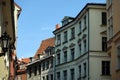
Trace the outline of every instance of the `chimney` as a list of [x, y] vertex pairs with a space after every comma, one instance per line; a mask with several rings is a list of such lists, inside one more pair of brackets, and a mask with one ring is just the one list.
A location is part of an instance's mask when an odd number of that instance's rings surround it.
[[60, 28], [60, 24], [56, 24], [56, 30]]
[[32, 62], [32, 57], [30, 57], [30, 62]]

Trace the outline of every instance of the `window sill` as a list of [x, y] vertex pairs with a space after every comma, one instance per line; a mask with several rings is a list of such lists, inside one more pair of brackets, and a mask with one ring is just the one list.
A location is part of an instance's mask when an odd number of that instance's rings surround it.
[[111, 74], [101, 74], [101, 76], [111, 76]]
[[88, 76], [85, 75], [83, 76], [82, 77], [82, 78], [86, 78]]
[[83, 33], [87, 28], [86, 26], [83, 30]]
[[75, 37], [73, 37], [68, 41], [71, 41], [75, 39]]
[[81, 32], [79, 32], [78, 35], [79, 36], [83, 33]]
[[57, 44], [56, 47], [60, 46], [62, 44]]
[[65, 41], [61, 44], [64, 44], [68, 42], [69, 41]]
[[108, 26], [106, 24], [102, 24], [99, 26], [103, 27]]

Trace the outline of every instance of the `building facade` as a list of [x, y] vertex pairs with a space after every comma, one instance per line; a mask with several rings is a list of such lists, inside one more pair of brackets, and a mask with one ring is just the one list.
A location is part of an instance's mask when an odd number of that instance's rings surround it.
[[54, 78], [54, 55], [53, 57], [54, 53], [54, 38], [49, 38], [47, 39], [42, 41], [42, 42], [39, 49], [38, 50], [33, 58], [31, 58], [31, 62], [27, 65], [27, 80], [53, 80]]
[[52, 32], [55, 34], [55, 64], [56, 62], [55, 69], [55, 76], [54, 80], [105, 80], [111, 80], [110, 77], [110, 60], [107, 53], [106, 54], [107, 46], [107, 27], [106, 8], [106, 4], [100, 4], [88, 3], [80, 12], [75, 18], [70, 17], [66, 16], [64, 18], [62, 21], [62, 27], [61, 27], [58, 25], [56, 25], [56, 30]]
[[119, 28], [120, 24], [119, 22], [120, 20], [120, 8], [119, 10], [120, 5], [120, 1], [118, 0], [106, 0], [107, 2], [107, 16], [108, 14], [107, 18], [108, 26], [107, 25], [108, 39], [108, 50], [107, 52], [111, 59], [111, 70], [112, 80], [120, 80], [120, 55], [119, 57], [120, 53], [120, 26]]
[[16, 64], [17, 68], [16, 66], [17, 70], [16, 73], [17, 71], [16, 75], [15, 80], [27, 80], [27, 70], [26, 72], [27, 68], [28, 67], [26, 67], [29, 62], [30, 62], [30, 58], [21, 58], [23, 59], [18, 59], [17, 62], [17, 66]]
[[[0, 37], [1, 43], [0, 50], [0, 62], [1, 66], [0, 71], [0, 80], [14, 80], [15, 74], [15, 66], [14, 64], [16, 56], [17, 55], [13, 55], [15, 54], [15, 50], [16, 46], [15, 47], [16, 38], [15, 31], [16, 33], [15, 28], [15, 23], [18, 21], [15, 21], [15, 16], [18, 16], [13, 14], [15, 14], [14, 11], [17, 10], [13, 8], [15, 7], [14, 0], [0, 0]], [[7, 47], [3, 47], [5, 46], [2, 46], [6, 44], [2, 43], [2, 41], [6, 40], [4, 39], [8, 39], [7, 43], [8, 41], [8, 43]], [[8, 38], [5, 38], [6, 37]]]

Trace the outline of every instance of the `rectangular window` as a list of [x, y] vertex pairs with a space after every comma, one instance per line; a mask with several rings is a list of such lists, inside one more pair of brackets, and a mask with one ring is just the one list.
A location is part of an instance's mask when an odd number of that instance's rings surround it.
[[47, 80], [49, 80], [49, 76], [47, 74], [46, 79]]
[[43, 80], [45, 80], [45, 79], [44, 75], [43, 78], [42, 76]]
[[102, 75], [110, 75], [110, 61], [102, 61]]
[[86, 52], [86, 38], [83, 43], [84, 43], [84, 52]]
[[37, 66], [35, 66], [34, 69], [34, 74], [36, 77], [37, 73]]
[[41, 74], [41, 65], [39, 65], [39, 74]]
[[102, 12], [102, 25], [107, 25], [107, 19], [106, 12]]
[[102, 51], [107, 51], [107, 37], [102, 37]]
[[57, 72], [57, 80], [60, 80], [60, 72]]
[[31, 67], [30, 69], [29, 67], [29, 77], [31, 77], [32, 71]]
[[87, 25], [86, 24], [86, 16], [84, 16], [84, 27], [85, 29]]
[[45, 68], [45, 62], [43, 62], [42, 65], [42, 69], [44, 72]]
[[81, 78], [81, 64], [79, 67], [79, 78]]
[[72, 69], [70, 70], [71, 74], [71, 80], [75, 80], [75, 78], [74, 69]]
[[67, 70], [66, 70], [64, 71], [63, 72], [63, 80], [67, 80]]
[[60, 54], [61, 53], [57, 54], [57, 56], [58, 66], [60, 63]]
[[53, 74], [51, 74], [51, 80], [53, 80]]
[[46, 69], [49, 69], [49, 61], [47, 61], [46, 64]]
[[84, 75], [86, 78], [86, 63], [82, 64], [84, 65]]
[[71, 50], [71, 61], [75, 60], [74, 59], [75, 52], [73, 47]]
[[118, 46], [117, 49], [117, 69], [120, 69], [120, 46]]
[[81, 56], [81, 44], [79, 44], [79, 52]]
[[81, 21], [79, 23], [79, 31], [82, 32]]
[[71, 39], [75, 38], [75, 28], [71, 28]]
[[67, 31], [65, 31], [64, 34], [64, 42], [67, 42]]
[[64, 51], [64, 62], [67, 62], [67, 51]]
[[51, 59], [51, 66], [49, 67], [53, 68], [53, 59]]
[[61, 43], [61, 35], [59, 35], [61, 34], [57, 35], [57, 45], [60, 45]]

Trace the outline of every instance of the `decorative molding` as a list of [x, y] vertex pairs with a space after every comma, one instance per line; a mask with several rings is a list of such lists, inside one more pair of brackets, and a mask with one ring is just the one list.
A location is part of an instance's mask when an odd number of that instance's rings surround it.
[[75, 46], [74, 42], [73, 44], [72, 42], [69, 47], [71, 48]]
[[67, 50], [68, 47], [64, 46], [62, 50], [64, 51]]
[[57, 48], [56, 53], [58, 53], [62, 50], [58, 49]]
[[82, 38], [84, 39], [86, 36], [86, 34], [83, 34]]

